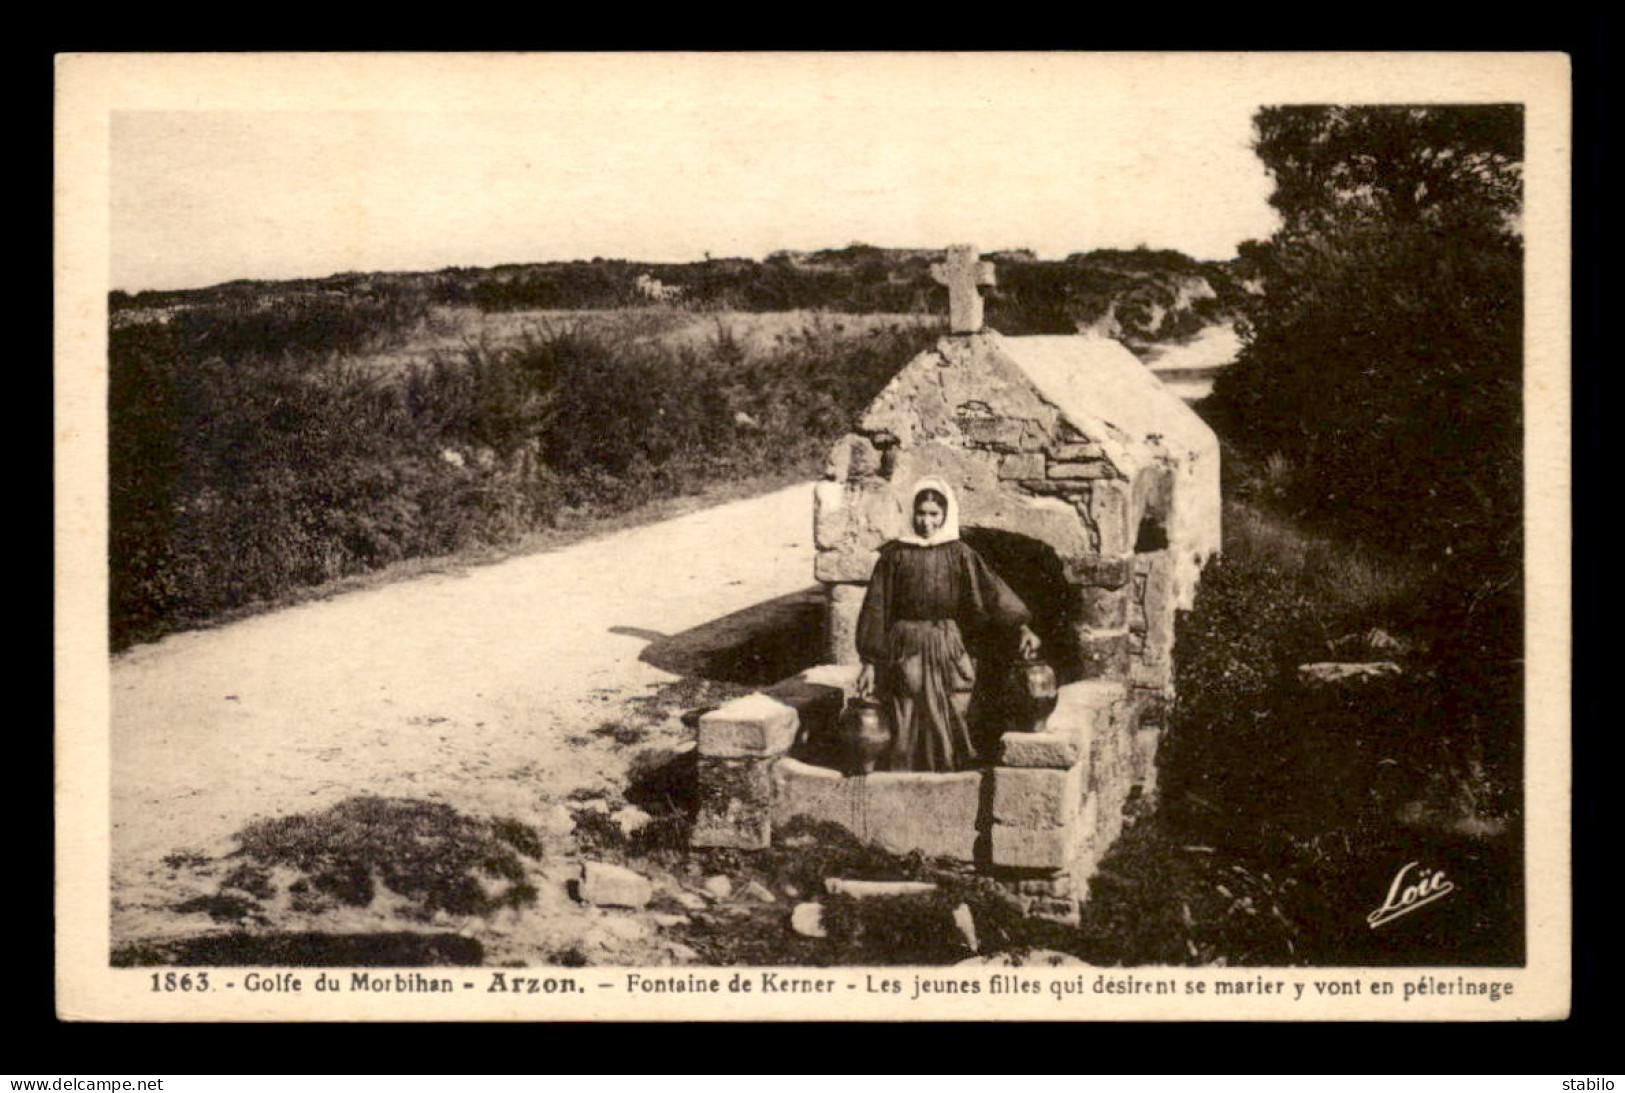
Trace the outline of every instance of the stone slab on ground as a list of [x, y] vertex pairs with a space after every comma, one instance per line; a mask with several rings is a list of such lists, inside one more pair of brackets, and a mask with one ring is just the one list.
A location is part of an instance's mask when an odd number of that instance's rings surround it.
[[856, 899], [930, 895], [938, 891], [938, 885], [928, 882], [904, 881], [879, 881], [830, 877], [825, 879], [825, 890], [829, 895], [844, 894]]
[[799, 935], [814, 938], [823, 938], [829, 936], [823, 924], [823, 906], [815, 902], [802, 902], [793, 909], [790, 920], [790, 928]]
[[1374, 662], [1323, 662], [1300, 665], [1297, 670], [1299, 682], [1307, 687], [1326, 687], [1350, 685], [1358, 686], [1378, 680], [1397, 677], [1403, 673], [1400, 665], [1391, 661]]
[[646, 827], [653, 821], [653, 817], [646, 811], [638, 807], [630, 805], [619, 809], [611, 814], [611, 820], [619, 827], [623, 834], [629, 837]]
[[753, 901], [767, 903], [776, 902], [777, 898], [773, 892], [758, 881], [750, 880], [744, 886], [741, 892], [742, 898]]
[[698, 894], [684, 890], [679, 890], [673, 894], [673, 899], [686, 910], [693, 911], [701, 911], [706, 909], [710, 902]]
[[980, 948], [973, 916], [968, 905], [961, 903], [952, 911], [952, 919], [968, 949], [974, 953]]
[[653, 886], [647, 878], [627, 868], [611, 864], [590, 861], [583, 863], [579, 891], [582, 901], [597, 906], [635, 908], [642, 908], [653, 895]]

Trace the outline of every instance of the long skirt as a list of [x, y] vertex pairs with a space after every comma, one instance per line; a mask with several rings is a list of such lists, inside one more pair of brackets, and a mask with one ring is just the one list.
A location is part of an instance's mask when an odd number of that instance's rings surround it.
[[951, 619], [898, 621], [889, 629], [886, 659], [877, 666], [876, 690], [894, 730], [892, 750], [882, 759], [880, 770], [950, 772], [964, 769], [979, 760], [967, 717], [975, 681], [975, 665], [965, 647], [958, 625]]

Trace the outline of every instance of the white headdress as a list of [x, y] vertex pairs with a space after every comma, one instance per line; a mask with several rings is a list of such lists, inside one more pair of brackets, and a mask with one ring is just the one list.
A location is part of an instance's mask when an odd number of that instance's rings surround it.
[[[897, 537], [899, 542], [920, 546], [932, 546], [954, 541], [959, 538], [959, 509], [956, 495], [948, 484], [940, 478], [928, 476], [917, 480], [910, 492], [908, 507], [905, 516], [905, 532]], [[927, 490], [933, 490], [945, 498], [943, 523], [930, 538], [922, 538], [913, 531], [913, 515], [920, 493]]]

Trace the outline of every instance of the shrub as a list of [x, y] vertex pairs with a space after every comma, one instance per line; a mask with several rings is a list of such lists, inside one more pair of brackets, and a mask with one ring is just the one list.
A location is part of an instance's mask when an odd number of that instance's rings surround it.
[[419, 430], [401, 383], [337, 360], [295, 354], [224, 357], [202, 354], [174, 329], [148, 324], [113, 333], [109, 414], [112, 636], [115, 647], [260, 600], [409, 557], [435, 553], [511, 529], [512, 519], [492, 498], [479, 495], [473, 474], [445, 462], [435, 430]]
[[[1265, 818], [1310, 837], [1404, 796], [1425, 793], [1430, 781], [1475, 782], [1483, 809], [1495, 815], [1516, 812], [1521, 733], [1521, 647], [1512, 600], [1485, 598], [1473, 609], [1441, 573], [1404, 556], [1318, 538], [1249, 506], [1233, 503], [1226, 508], [1226, 552], [1205, 574], [1194, 611], [1181, 619], [1177, 639], [1177, 691], [1163, 781], [1173, 817], [1205, 827], [1228, 825], [1228, 836], [1252, 841]], [[1309, 692], [1296, 680], [1296, 666], [1313, 661], [1359, 659], [1368, 636], [1379, 631], [1386, 645], [1379, 659], [1399, 659], [1404, 675], [1350, 692]]]
[[[542, 846], [536, 832], [512, 819], [482, 820], [464, 816], [445, 804], [396, 798], [355, 797], [322, 812], [281, 817], [251, 824], [238, 834], [239, 854], [247, 861], [222, 886], [246, 891], [260, 900], [273, 895], [263, 869], [281, 864], [302, 874], [289, 889], [312, 910], [322, 905], [320, 897], [342, 904], [365, 906], [371, 902], [379, 884], [411, 901], [411, 914], [426, 919], [439, 910], [459, 914], [485, 914], [504, 907], [520, 907], [536, 902], [521, 856], [539, 860]], [[252, 876], [252, 886], [237, 878]]]
[[730, 480], [813, 470], [829, 445], [899, 366], [935, 338], [934, 331], [911, 324], [854, 334], [818, 321], [767, 349], [746, 351], [724, 326], [700, 346], [654, 340], [637, 312], [624, 322], [564, 324], [536, 331], [512, 346], [474, 345], [392, 373], [365, 369], [340, 354], [292, 349], [305, 334], [279, 336], [274, 353], [237, 328], [240, 308], [230, 305], [218, 339], [204, 316], [120, 325], [111, 334], [109, 419], [111, 635], [114, 648], [398, 561], [505, 542], [555, 521], [567, 508], [579, 514], [608, 513]]

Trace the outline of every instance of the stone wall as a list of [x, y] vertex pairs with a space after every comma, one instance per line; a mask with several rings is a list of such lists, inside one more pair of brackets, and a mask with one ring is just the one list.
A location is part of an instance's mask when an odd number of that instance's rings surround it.
[[838, 825], [859, 838], [900, 856], [911, 852], [974, 865], [1005, 882], [1028, 913], [1072, 922], [1102, 856], [1121, 833], [1130, 801], [1152, 791], [1158, 729], [1142, 726], [1133, 691], [1118, 681], [1085, 681], [1061, 687], [1056, 710], [1041, 733], [1005, 733], [994, 766], [952, 774], [879, 773], [853, 778], [804, 757], [830, 753], [819, 745], [834, 731], [835, 717], [857, 675], [849, 666], [823, 666], [760, 693], [731, 702], [701, 718], [699, 750], [700, 809], [691, 839], [694, 846], [761, 849], [771, 845], [774, 830], [798, 818]]
[[[1100, 860], [1120, 833], [1132, 805], [1155, 795], [1156, 755], [1173, 680], [1173, 644], [1176, 613], [1193, 605], [1196, 580], [1219, 543], [1218, 447], [1211, 431], [1118, 344], [1067, 338], [1004, 339], [992, 332], [950, 336], [900, 370], [831, 453], [814, 496], [815, 575], [827, 591], [827, 665], [704, 715], [699, 726], [700, 805], [693, 845], [749, 849], [770, 846], [774, 830], [797, 818], [833, 823], [895, 854], [916, 852], [974, 865], [1005, 882], [1030, 914], [1073, 921]], [[1063, 633], [1044, 635], [1046, 651], [1062, 682], [1058, 706], [1042, 733], [1004, 733], [993, 766], [960, 773], [843, 775], [831, 740], [837, 715], [856, 677], [855, 625], [881, 546], [906, 531], [908, 493], [927, 475], [947, 480], [960, 500], [960, 529], [1015, 586], [1027, 579], [1029, 607]]]
[[814, 498], [815, 575], [826, 587], [829, 605], [827, 657], [834, 663], [855, 664], [854, 625], [881, 546], [906, 530], [907, 493], [917, 479], [930, 474], [950, 482], [959, 497], [962, 529], [990, 529], [1023, 536], [1045, 545], [1060, 559], [1073, 586], [1077, 663], [1057, 666], [1065, 678], [1127, 678], [1130, 658], [1127, 607], [1132, 560], [1141, 513], [1155, 493], [1155, 478], [1133, 481], [1108, 458], [1104, 448], [1076, 428], [999, 354], [981, 351], [972, 339], [949, 339], [899, 373], [865, 413], [856, 431], [835, 444]]
[[1079, 682], [1062, 688], [1057, 708], [1042, 733], [1010, 733], [1002, 738], [998, 764], [987, 773], [992, 782], [988, 866], [1018, 892], [1028, 913], [1067, 920], [1075, 918], [1077, 905], [1087, 897], [1089, 880], [1107, 850], [1123, 829], [1125, 807], [1134, 791], [1137, 720], [1129, 690], [1118, 682]]
[[690, 842], [694, 846], [760, 849], [770, 846], [775, 796], [772, 779], [773, 766], [797, 745], [807, 746], [811, 737], [833, 723], [855, 683], [856, 668], [832, 665], [815, 668], [760, 692], [733, 700], [700, 717], [697, 747], [698, 808]]

